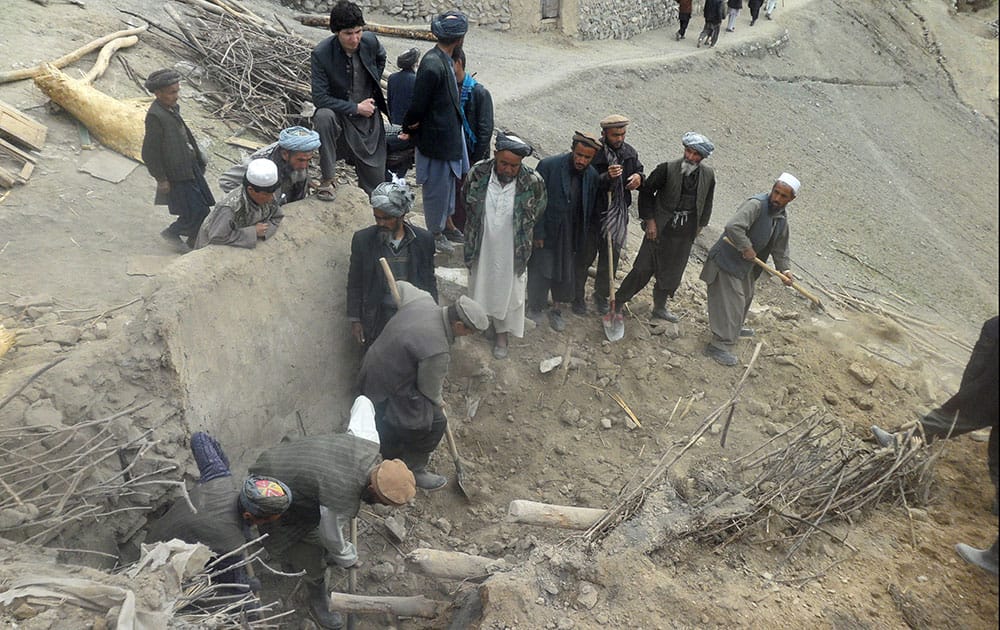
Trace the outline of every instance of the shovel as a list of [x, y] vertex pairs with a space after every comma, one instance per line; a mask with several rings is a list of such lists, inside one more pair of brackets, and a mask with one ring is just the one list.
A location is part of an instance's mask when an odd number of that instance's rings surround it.
[[[471, 500], [469, 495], [464, 485], [465, 475], [464, 471], [454, 438], [449, 424], [446, 421], [445, 430], [445, 434], [449, 450], [453, 460], [456, 471], [456, 485], [461, 495], [467, 500]], [[395, 304], [399, 307], [401, 299], [393, 273], [386, 258], [382, 257], [378, 260], [382, 268]]]
[[622, 339], [625, 333], [624, 326], [624, 318], [622, 313], [617, 310], [615, 300], [614, 272], [612, 236], [608, 232], [607, 237], [608, 263], [609, 285], [609, 312], [603, 316], [602, 321], [606, 338], [612, 342]]
[[[790, 286], [810, 300], [814, 308], [825, 311], [824, 307], [821, 300], [799, 284], [791, 280]], [[788, 276], [770, 266], [755, 256], [753, 261], [755, 264], [770, 274], [778, 278], [787, 283], [790, 280]], [[735, 248], [736, 246], [727, 236], [723, 236], [724, 241]]]

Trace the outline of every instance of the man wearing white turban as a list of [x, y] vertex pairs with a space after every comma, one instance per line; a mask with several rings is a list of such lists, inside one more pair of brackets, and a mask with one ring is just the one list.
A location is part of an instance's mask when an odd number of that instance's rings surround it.
[[258, 242], [270, 238], [275, 234], [284, 215], [279, 204], [275, 199], [275, 194], [280, 185], [277, 166], [270, 159], [262, 158], [250, 161], [243, 179], [243, 186], [230, 192], [212, 211], [203, 223], [197, 237], [195, 250], [211, 244], [219, 244], [247, 248], [255, 248]]
[[770, 192], [756, 195], [743, 202], [732, 219], [727, 224], [723, 234], [711, 249], [701, 274], [701, 279], [707, 283], [709, 321], [712, 337], [705, 353], [722, 365], [734, 366], [739, 362], [734, 352], [738, 338], [752, 336], [755, 331], [743, 325], [754, 295], [754, 286], [761, 269], [753, 263], [755, 257], [765, 261], [769, 256], [773, 257], [775, 267], [784, 273], [789, 286], [792, 280], [788, 247], [789, 231], [785, 207], [798, 195], [801, 185], [798, 179], [789, 173], [782, 173], [774, 183]]

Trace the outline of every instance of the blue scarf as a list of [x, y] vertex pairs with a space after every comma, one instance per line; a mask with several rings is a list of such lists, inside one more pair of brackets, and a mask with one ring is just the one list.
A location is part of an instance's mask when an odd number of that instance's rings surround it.
[[460, 109], [462, 122], [468, 148], [470, 154], [474, 152], [477, 141], [476, 137], [467, 118], [465, 110], [465, 106], [468, 101], [477, 82], [470, 74], [466, 74], [461, 87], [460, 100]]

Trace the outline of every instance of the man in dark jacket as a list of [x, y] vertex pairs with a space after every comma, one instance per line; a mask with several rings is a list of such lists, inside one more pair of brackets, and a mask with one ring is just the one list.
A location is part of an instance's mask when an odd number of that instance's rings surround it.
[[684, 39], [685, 35], [692, 13], [693, 0], [678, 0], [678, 15], [679, 29], [675, 35], [677, 41]]
[[390, 123], [394, 125], [401, 125], [411, 103], [416, 76], [415, 66], [420, 57], [419, 49], [411, 48], [398, 56], [396, 62], [399, 71], [390, 75], [387, 81], [387, 93], [388, 115]]
[[723, 234], [710, 250], [700, 277], [707, 285], [708, 311], [712, 339], [706, 348], [706, 354], [722, 365], [734, 366], [739, 362], [733, 351], [739, 338], [753, 336], [754, 330], [744, 327], [745, 318], [754, 297], [755, 282], [759, 274], [754, 272], [756, 258], [766, 261], [769, 256], [773, 256], [775, 267], [785, 275], [785, 285], [791, 285], [795, 278], [790, 270], [790, 260], [788, 248], [789, 234], [786, 206], [797, 197], [801, 186], [799, 179], [788, 173], [782, 173], [774, 183], [770, 192], [756, 195], [743, 202], [725, 227]]
[[373, 33], [363, 32], [364, 20], [361, 9], [353, 2], [341, 0], [330, 11], [330, 30], [335, 34], [316, 45], [311, 56], [312, 98], [316, 111], [312, 121], [321, 138], [320, 156], [321, 180], [316, 196], [329, 202], [335, 198], [335, 171], [337, 158], [346, 152], [354, 162], [360, 188], [370, 195], [376, 186], [384, 181], [386, 156], [385, 132], [381, 112], [387, 112], [387, 106], [379, 83], [386, 64], [386, 51]]
[[697, 42], [697, 48], [704, 44], [710, 47], [714, 47], [718, 40], [721, 28], [721, 24], [725, 16], [726, 10], [726, 5], [725, 0], [705, 0], [704, 9], [705, 26], [699, 35]]
[[405, 135], [416, 137], [416, 180], [421, 186], [426, 227], [434, 234], [437, 251], [451, 253], [455, 248], [444, 234], [448, 218], [455, 212], [456, 184], [469, 169], [469, 158], [464, 143], [459, 90], [455, 76], [452, 57], [455, 50], [461, 46], [468, 28], [468, 19], [461, 11], [452, 10], [439, 15], [432, 21], [431, 30], [438, 40], [437, 45], [423, 56], [418, 69], [413, 98], [403, 124]]
[[536, 169], [545, 182], [547, 201], [544, 214], [534, 227], [534, 250], [528, 262], [527, 293], [527, 316], [538, 322], [551, 294], [553, 303], [548, 316], [550, 326], [559, 333], [566, 328], [559, 303], [571, 302], [574, 296], [576, 256], [583, 249], [598, 191], [598, 173], [590, 164], [602, 146], [600, 140], [592, 134], [577, 131], [574, 135], [570, 152], [542, 159]]
[[[160, 234], [183, 251], [193, 246], [202, 222], [215, 202], [204, 175], [207, 162], [192, 134], [180, 115], [178, 101], [180, 89], [180, 75], [172, 69], [161, 69], [150, 74], [144, 86], [156, 96], [145, 117], [145, 133], [142, 149], [142, 158], [150, 173], [157, 181], [155, 205], [166, 205], [171, 215], [178, 218]], [[180, 241], [181, 237], [188, 237], [187, 247]]]
[[[466, 72], [467, 60], [464, 50], [458, 47], [453, 54], [455, 76], [459, 87], [463, 129], [470, 165], [489, 158], [494, 124], [494, 109], [490, 92], [470, 74]], [[461, 194], [461, 189], [464, 184], [464, 176], [458, 183], [455, 212], [448, 222], [444, 231], [445, 236], [454, 242], [464, 242], [463, 231], [466, 219], [464, 201]]]
[[376, 225], [357, 231], [352, 239], [347, 291], [347, 316], [351, 324], [353, 337], [366, 348], [372, 344], [397, 310], [379, 259], [385, 257], [396, 279], [407, 281], [430, 294], [436, 303], [438, 297], [434, 268], [434, 239], [427, 230], [411, 225], [405, 218], [412, 207], [414, 195], [404, 183], [387, 182], [379, 185], [370, 197]]
[[673, 298], [683, 276], [695, 238], [710, 221], [714, 199], [715, 179], [714, 170], [702, 162], [714, 151], [714, 146], [705, 136], [689, 131], [681, 138], [684, 149], [683, 158], [658, 165], [647, 179], [639, 195], [639, 215], [643, 222], [645, 236], [631, 270], [617, 291], [615, 303], [617, 309], [630, 300], [655, 276], [656, 280], [653, 291], [652, 317], [674, 322], [679, 320], [666, 306], [668, 298]]
[[643, 172], [644, 168], [634, 148], [625, 141], [629, 118], [619, 114], [612, 114], [601, 120], [603, 148], [595, 156], [592, 165], [599, 174], [599, 185], [594, 212], [594, 219], [590, 222], [584, 247], [577, 258], [573, 310], [578, 315], [586, 315], [585, 290], [588, 269], [597, 258], [597, 267], [594, 285], [594, 301], [598, 312], [603, 315], [608, 311], [609, 286], [607, 234], [612, 234], [612, 257], [613, 271], [617, 272], [621, 250], [627, 235], [628, 211], [632, 202], [632, 192], [642, 186], [645, 177]]
[[452, 306], [439, 307], [430, 295], [405, 282], [398, 282], [402, 305], [364, 356], [358, 382], [360, 392], [375, 404], [375, 419], [383, 458], [399, 457], [413, 473], [417, 488], [436, 491], [447, 483], [446, 478], [426, 470], [430, 457], [444, 434], [447, 422], [443, 409], [443, 386], [450, 363], [450, 348], [456, 337], [468, 335], [486, 330], [490, 324], [488, 318], [481, 305], [464, 295]]

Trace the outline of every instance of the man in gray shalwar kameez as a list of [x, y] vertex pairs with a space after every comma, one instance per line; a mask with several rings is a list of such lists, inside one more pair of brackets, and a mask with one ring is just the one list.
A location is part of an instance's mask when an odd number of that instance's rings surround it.
[[280, 186], [277, 167], [270, 159], [261, 158], [250, 161], [245, 174], [243, 186], [229, 193], [212, 211], [202, 224], [195, 245], [195, 250], [211, 244], [229, 245], [246, 248], [255, 248], [258, 242], [272, 237], [276, 232], [284, 216], [280, 205], [275, 199], [275, 192]]

